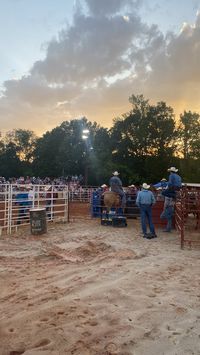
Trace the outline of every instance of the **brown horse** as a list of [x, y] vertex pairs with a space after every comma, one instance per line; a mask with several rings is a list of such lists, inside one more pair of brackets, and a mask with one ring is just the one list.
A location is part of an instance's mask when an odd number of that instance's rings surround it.
[[116, 212], [117, 210], [117, 208], [121, 207], [121, 199], [119, 194], [115, 192], [109, 191], [105, 191], [103, 195], [103, 204], [106, 208], [107, 213], [109, 213], [109, 212], [112, 207], [116, 208]]

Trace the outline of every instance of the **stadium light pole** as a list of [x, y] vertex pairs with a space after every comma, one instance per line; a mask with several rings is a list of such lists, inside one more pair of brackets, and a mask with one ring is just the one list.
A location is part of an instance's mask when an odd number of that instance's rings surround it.
[[89, 170], [88, 161], [88, 143], [89, 133], [90, 133], [89, 129], [83, 129], [82, 132], [82, 139], [85, 140], [86, 150], [86, 157], [85, 164], [84, 179], [85, 181], [84, 182], [87, 187], [88, 181], [88, 168]]

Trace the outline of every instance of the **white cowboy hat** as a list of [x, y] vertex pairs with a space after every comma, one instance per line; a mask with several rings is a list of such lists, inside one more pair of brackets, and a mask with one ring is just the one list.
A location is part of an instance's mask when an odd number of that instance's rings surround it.
[[174, 167], [171, 167], [167, 170], [170, 172], [177, 172], [179, 170]]
[[163, 181], [163, 182], [168, 180], [164, 178], [163, 178], [159, 181]]
[[114, 176], [118, 176], [120, 174], [118, 173], [120, 172], [116, 171], [112, 173]]
[[31, 190], [32, 188], [33, 187], [29, 184], [27, 185], [26, 186], [26, 190]]
[[145, 183], [143, 183], [142, 186], [143, 189], [149, 189], [150, 187], [151, 186]]
[[130, 187], [135, 187], [135, 185], [131, 184], [133, 185], [127, 186]]
[[107, 187], [107, 186], [108, 185], [105, 184], [101, 185], [102, 188]]

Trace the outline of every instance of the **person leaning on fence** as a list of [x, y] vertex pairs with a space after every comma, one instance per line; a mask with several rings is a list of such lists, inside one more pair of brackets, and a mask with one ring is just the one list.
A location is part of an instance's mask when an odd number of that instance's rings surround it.
[[[153, 223], [152, 218], [152, 207], [155, 203], [156, 201], [152, 191], [149, 190], [150, 186], [145, 183], [143, 183], [142, 188], [142, 190], [138, 192], [137, 198], [136, 201], [137, 206], [140, 208], [141, 221], [141, 225], [143, 233], [143, 238], [151, 239], [157, 237]], [[150, 234], [147, 233], [147, 223], [148, 225], [150, 230]]]
[[168, 186], [168, 184], [167, 179], [163, 178], [158, 182], [159, 183], [153, 184], [153, 186], [154, 188], [163, 190], [164, 189]]
[[167, 197], [167, 195], [165, 198], [163, 211], [160, 216], [161, 219], [166, 219], [167, 221], [167, 225], [165, 229], [162, 231], [167, 232], [171, 232], [172, 227], [172, 223], [174, 212], [175, 199], [171, 197]]
[[109, 183], [111, 191], [115, 192], [119, 194], [121, 198], [121, 203], [122, 207], [125, 207], [126, 203], [126, 196], [122, 186], [122, 182], [120, 178], [118, 177], [119, 173], [116, 171], [112, 173], [113, 175], [110, 179]]
[[30, 201], [28, 196], [28, 192], [25, 186], [23, 185], [21, 185], [19, 189], [19, 191], [16, 196], [16, 204], [18, 207], [18, 217], [17, 224], [20, 224], [24, 221], [22, 220], [27, 220], [29, 219], [29, 215], [28, 212], [32, 204], [32, 201]]
[[174, 167], [170, 167], [168, 170], [170, 173], [167, 187], [163, 192], [162, 190], [162, 195], [165, 196], [169, 197], [176, 198], [176, 192], [180, 190], [182, 186], [182, 181], [181, 177], [177, 174], [178, 171], [179, 170]]

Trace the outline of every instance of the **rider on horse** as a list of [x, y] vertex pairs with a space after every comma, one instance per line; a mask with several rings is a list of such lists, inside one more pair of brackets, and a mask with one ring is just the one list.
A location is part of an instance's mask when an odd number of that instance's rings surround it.
[[122, 207], [125, 207], [126, 203], [126, 196], [124, 190], [123, 192], [122, 182], [120, 178], [118, 176], [119, 174], [116, 170], [114, 173], [113, 171], [113, 175], [110, 179], [109, 183], [111, 191], [116, 193], [120, 195], [121, 199], [121, 203]]

